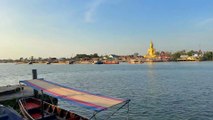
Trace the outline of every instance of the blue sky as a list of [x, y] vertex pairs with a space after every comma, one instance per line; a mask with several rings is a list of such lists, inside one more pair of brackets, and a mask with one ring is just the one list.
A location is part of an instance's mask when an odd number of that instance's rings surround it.
[[96, 53], [100, 55], [110, 54], [112, 53], [122, 55], [132, 54], [136, 52], [142, 55], [146, 54], [150, 41], [152, 40], [157, 51], [174, 51], [186, 49], [187, 50], [212, 50], [213, 40], [213, 0], [0, 0], [0, 58], [14, 58], [35, 56], [36, 57], [69, 57], [79, 53], [91, 54]]

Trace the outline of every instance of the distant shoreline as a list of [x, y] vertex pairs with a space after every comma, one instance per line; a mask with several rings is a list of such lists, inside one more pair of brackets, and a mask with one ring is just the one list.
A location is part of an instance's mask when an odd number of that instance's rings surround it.
[[[27, 63], [20, 63], [8, 62], [4, 63], [6, 62], [0, 62], [0, 64], [7, 64], [22, 65], [34, 65], [32, 64], [39, 65], [72, 65], [76, 64], [76, 65], [80, 64], [84, 64], [85, 66], [85, 63], [76, 63], [72, 64], [64, 63], [53, 63], [49, 64], [45, 63], [35, 63], [31, 64]], [[147, 61], [142, 63], [138, 63], [138, 64], [151, 63], [169, 63], [173, 62], [174, 64], [174, 62], [181, 63], [190, 63], [197, 62], [195, 63], [200, 62], [213, 62], [213, 61], [209, 61], [211, 60], [207, 61], [168, 61], [166, 62], [162, 61], [158, 62], [160, 61], [156, 62], [147, 62]], [[125, 64], [123, 63], [129, 64], [133, 64], [135, 63], [121, 62], [119, 63], [121, 64]], [[86, 63], [89, 64], [95, 64], [93, 63]], [[105, 64], [108, 65], [110, 64]], [[135, 64], [137, 64], [136, 62]]]

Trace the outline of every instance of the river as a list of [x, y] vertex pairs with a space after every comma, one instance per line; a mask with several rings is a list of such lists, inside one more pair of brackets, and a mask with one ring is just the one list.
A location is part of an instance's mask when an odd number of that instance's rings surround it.
[[[103, 95], [127, 99], [131, 99], [129, 115], [129, 120], [213, 120], [213, 62], [172, 62], [170, 63], [146, 63], [138, 65], [123, 64], [113, 65], [80, 65], [76, 64], [72, 65], [33, 65], [21, 64], [17, 65], [13, 64], [0, 64], [0, 86], [11, 84], [18, 84], [18, 80], [32, 79], [32, 69], [37, 69], [39, 78], [44, 78], [47, 80], [53, 81], [70, 87]], [[91, 111], [82, 112], [84, 109], [66, 103], [60, 100], [59, 105], [64, 108], [75, 111], [82, 115], [87, 116], [91, 116]], [[126, 116], [126, 108], [114, 115], [113, 119], [118, 120], [123, 120]], [[104, 115], [108, 115], [117, 108], [112, 109], [99, 115], [100, 119]]]

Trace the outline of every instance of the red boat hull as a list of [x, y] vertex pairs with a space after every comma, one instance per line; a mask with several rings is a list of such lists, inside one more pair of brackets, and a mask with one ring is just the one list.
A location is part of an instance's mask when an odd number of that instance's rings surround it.
[[32, 98], [23, 98], [25, 99], [20, 99], [19, 102], [20, 109], [25, 118], [27, 118], [29, 120], [87, 120], [89, 119], [80, 116], [76, 114], [66, 110], [60, 108], [56, 106], [46, 102], [43, 102], [43, 113], [42, 110], [42, 103], [40, 99]]

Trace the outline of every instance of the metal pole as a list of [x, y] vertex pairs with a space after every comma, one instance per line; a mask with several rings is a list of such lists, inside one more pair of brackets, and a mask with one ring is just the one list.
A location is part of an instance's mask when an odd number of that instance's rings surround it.
[[96, 114], [94, 113], [95, 117], [94, 115], [94, 118], [96, 120]]
[[94, 118], [96, 120], [96, 114], [100, 113], [98, 112], [94, 112], [92, 116], [92, 117], [89, 118], [89, 120], [92, 120]]
[[129, 104], [130, 100], [130, 99], [125, 102], [127, 103], [125, 103], [120, 107], [113, 113], [107, 118], [104, 120], [107, 120], [111, 118], [111, 116], [112, 116], [125, 106], [128, 104]]
[[[37, 70], [36, 69], [32, 69], [32, 79], [37, 79]], [[38, 95], [38, 91], [34, 89], [34, 97], [36, 98]]]
[[127, 105], [127, 120], [129, 120], [129, 102]]

